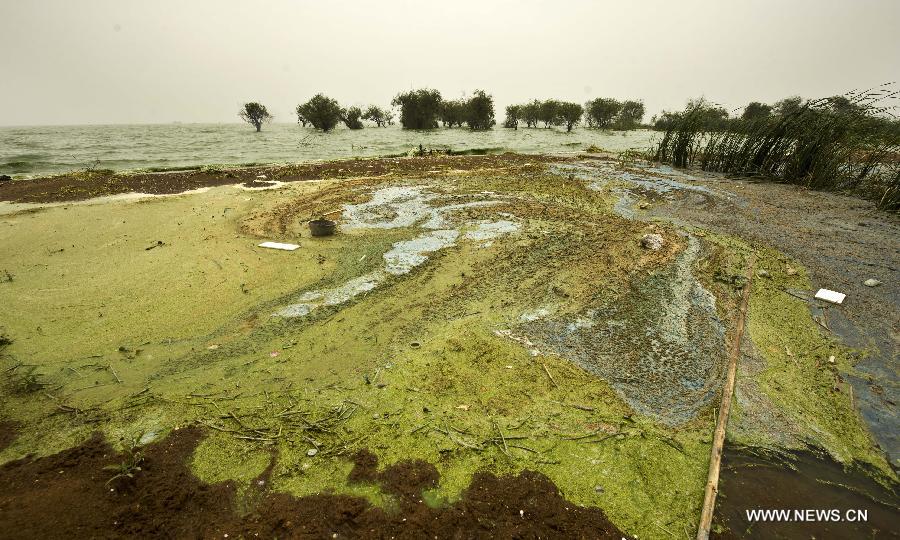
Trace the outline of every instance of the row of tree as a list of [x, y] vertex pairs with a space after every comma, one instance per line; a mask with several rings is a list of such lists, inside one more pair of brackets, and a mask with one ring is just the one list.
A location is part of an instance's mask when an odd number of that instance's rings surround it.
[[306, 102], [297, 106], [296, 111], [298, 122], [304, 126], [309, 125], [315, 128], [326, 132], [331, 130], [342, 122], [350, 129], [360, 129], [364, 127], [362, 120], [369, 120], [376, 123], [377, 127], [383, 127], [393, 123], [393, 114], [375, 105], [371, 105], [364, 111], [359, 107], [342, 108], [337, 101], [322, 94], [318, 94]]
[[521, 122], [530, 128], [537, 127], [540, 122], [547, 128], [554, 126], [565, 126], [569, 132], [584, 119], [590, 128], [605, 128], [632, 129], [640, 125], [644, 115], [644, 106], [642, 102], [629, 100], [622, 102], [609, 98], [598, 98], [581, 105], [577, 103], [552, 100], [534, 100], [526, 104], [511, 105], [506, 108], [506, 119], [503, 126], [516, 130]]
[[[322, 94], [318, 94], [306, 102], [297, 106], [296, 111], [298, 122], [305, 126], [310, 125], [317, 129], [327, 132], [333, 130], [341, 121], [350, 129], [363, 129], [362, 120], [369, 120], [376, 123], [377, 127], [382, 127], [393, 124], [394, 114], [374, 105], [369, 106], [365, 111], [358, 107], [342, 108], [337, 101]], [[267, 111], [265, 106], [257, 102], [245, 103], [238, 115], [241, 119], [255, 127], [257, 131], [261, 131], [262, 124], [270, 121], [275, 117]]]
[[[541, 123], [544, 127], [565, 126], [569, 132], [586, 117], [588, 127], [630, 129], [640, 125], [644, 115], [644, 104], [639, 101], [619, 101], [608, 98], [599, 98], [588, 102], [583, 106], [577, 103], [554, 100], [534, 100], [526, 104], [507, 106], [504, 127], [515, 129], [522, 123], [531, 128]], [[392, 106], [400, 108], [400, 124], [406, 129], [433, 129], [439, 127], [461, 127], [465, 124], [470, 130], [488, 130], [496, 124], [493, 97], [482, 90], [477, 90], [468, 98], [445, 100], [437, 90], [424, 88], [398, 94], [392, 101]], [[358, 107], [343, 108], [337, 101], [322, 94], [318, 94], [306, 102], [296, 107], [298, 123], [327, 132], [343, 122], [349, 129], [363, 129], [362, 120], [373, 121], [379, 128], [393, 124], [394, 114], [373, 104], [364, 110]], [[239, 113], [240, 117], [260, 131], [262, 124], [273, 118], [262, 104], [253, 102], [245, 104]]]
[[432, 89], [418, 89], [399, 94], [392, 100], [392, 105], [400, 108], [400, 123], [404, 129], [430, 129], [437, 128], [439, 123], [446, 127], [462, 127], [463, 123], [473, 130], [482, 130], [489, 129], [496, 124], [494, 110], [493, 97], [482, 90], [476, 90], [471, 97], [465, 99], [451, 100], [444, 100], [439, 91]]

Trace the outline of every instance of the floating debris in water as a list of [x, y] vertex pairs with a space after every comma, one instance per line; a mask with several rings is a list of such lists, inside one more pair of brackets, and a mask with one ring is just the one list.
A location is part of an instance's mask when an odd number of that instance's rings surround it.
[[519, 231], [519, 225], [514, 222], [506, 220], [501, 220], [496, 222], [486, 221], [481, 221], [474, 230], [470, 230], [465, 234], [464, 238], [472, 240], [491, 240], [505, 234], [513, 233]]
[[520, 321], [525, 322], [529, 322], [545, 318], [551, 314], [551, 308], [542, 307], [524, 312], [520, 317]]
[[445, 196], [427, 191], [426, 186], [393, 186], [380, 189], [374, 192], [370, 201], [355, 205], [345, 205], [343, 212], [343, 229], [348, 230], [363, 228], [389, 229], [419, 226], [428, 229], [440, 229], [446, 227], [446, 214], [466, 208], [494, 205], [501, 201], [491, 194], [492, 199], [483, 199], [459, 203], [433, 206], [429, 203], [457, 197]]
[[663, 247], [664, 241], [663, 237], [659, 234], [652, 233], [650, 234], [646, 234], [642, 237], [641, 242], [641, 246], [652, 251], [658, 251]]

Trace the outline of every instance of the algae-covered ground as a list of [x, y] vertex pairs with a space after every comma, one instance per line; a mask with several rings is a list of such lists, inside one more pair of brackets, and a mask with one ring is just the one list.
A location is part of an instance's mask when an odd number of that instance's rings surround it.
[[[865, 352], [848, 348], [814, 320], [802, 295], [813, 287], [804, 265], [764, 242], [652, 212], [689, 196], [734, 198], [723, 184], [712, 190], [698, 179], [609, 158], [578, 161], [508, 156], [459, 167], [436, 157], [377, 162], [377, 174], [277, 184], [266, 190], [219, 184], [187, 194], [145, 197], [119, 196], [80, 202], [0, 206], [0, 326], [12, 343], [2, 349], [2, 419], [19, 425], [18, 436], [0, 455], [2, 463], [33, 453], [44, 456], [80, 444], [97, 429], [121, 446], [163, 438], [176, 427], [197, 424], [209, 433], [189, 460], [192, 472], [205, 482], [234, 481], [248, 493], [241, 505], [252, 507], [251, 484], [271, 466], [270, 489], [299, 496], [327, 492], [359, 495], [390, 510], [397, 500], [374, 483], [347, 481], [358, 451], [369, 450], [383, 467], [416, 458], [435, 465], [441, 480], [421, 497], [432, 507], [456, 501], [478, 470], [503, 475], [528, 470], [545, 474], [574, 505], [599, 507], [618, 528], [641, 538], [679, 537], [696, 529], [706, 478], [713, 425], [749, 260], [755, 264], [729, 440], [774, 451], [808, 447], [823, 449], [842, 462], [860, 464], [885, 483], [895, 482], [894, 472], [856, 410], [847, 378]], [[338, 235], [310, 238], [305, 221], [326, 213], [339, 218]], [[297, 243], [301, 248], [290, 252], [257, 247], [264, 240]], [[641, 245], [644, 234], [661, 234], [664, 246], [656, 252]]]

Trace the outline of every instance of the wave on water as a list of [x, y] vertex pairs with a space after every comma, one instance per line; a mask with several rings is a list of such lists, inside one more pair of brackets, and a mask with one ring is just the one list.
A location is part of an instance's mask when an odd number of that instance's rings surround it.
[[242, 124], [191, 124], [37, 127], [0, 128], [0, 173], [22, 178], [30, 178], [93, 168], [119, 170], [199, 167], [204, 165], [277, 164], [312, 161], [407, 155], [422, 149], [450, 153], [455, 155], [499, 153], [509, 151], [523, 153], [575, 153], [594, 146], [613, 151], [650, 148], [653, 133], [646, 130], [623, 132], [577, 129], [570, 133], [554, 129], [511, 129], [497, 128], [484, 132], [459, 128], [422, 131], [404, 130], [397, 126], [352, 130], [341, 128], [327, 134], [292, 124], [269, 124], [259, 134]]

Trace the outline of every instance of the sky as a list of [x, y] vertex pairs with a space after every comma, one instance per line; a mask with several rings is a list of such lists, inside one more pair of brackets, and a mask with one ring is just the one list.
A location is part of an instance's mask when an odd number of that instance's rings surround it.
[[194, 122], [236, 122], [240, 104], [256, 100], [266, 105], [277, 121], [294, 122], [294, 107], [321, 91], [345, 105], [388, 104], [398, 92], [420, 87], [436, 88], [448, 99], [482, 88], [494, 96], [499, 121], [506, 105], [535, 99], [555, 98], [582, 103], [596, 97], [644, 100], [648, 118], [661, 110], [680, 110], [689, 98], [703, 96], [734, 111], [752, 100], [772, 102], [792, 94], [819, 98], [900, 79], [900, 0], [677, 0], [616, 1], [544, 0], [371, 0], [269, 1], [195, 0], [0, 0], [0, 125], [44, 125]]

